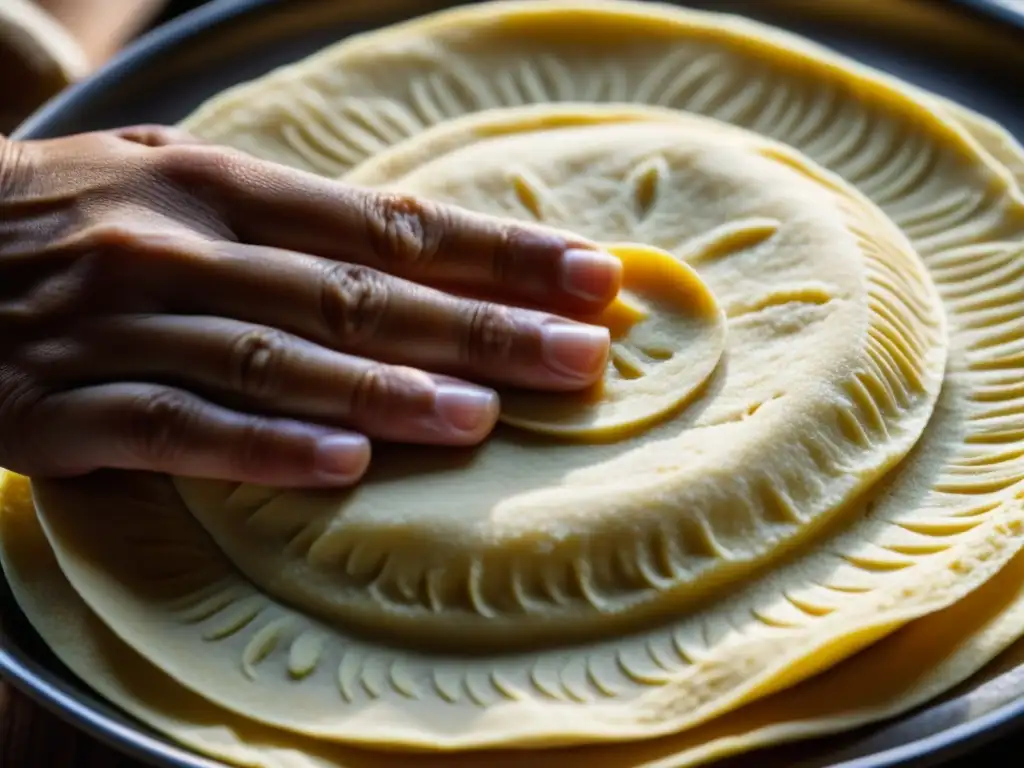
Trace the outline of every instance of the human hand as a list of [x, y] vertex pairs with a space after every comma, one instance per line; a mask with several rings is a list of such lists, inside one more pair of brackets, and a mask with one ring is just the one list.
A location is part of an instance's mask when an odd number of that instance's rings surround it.
[[172, 129], [145, 127], [36, 142], [0, 141], [0, 466], [31, 476], [73, 476], [101, 468], [137, 469], [282, 486], [330, 486], [352, 484], [367, 470], [372, 440], [470, 446], [483, 440], [496, 423], [498, 404], [494, 390], [469, 381], [553, 390], [583, 389], [602, 375], [609, 348], [608, 330], [563, 319], [597, 313], [617, 294], [620, 262], [570, 234], [493, 219], [400, 196], [359, 189], [200, 143]]

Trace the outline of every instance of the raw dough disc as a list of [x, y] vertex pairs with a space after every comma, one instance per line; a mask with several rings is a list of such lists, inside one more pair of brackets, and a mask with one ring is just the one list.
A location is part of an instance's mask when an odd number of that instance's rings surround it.
[[[235, 601], [237, 584], [230, 585], [227, 593], [209, 595], [211, 583], [215, 591], [224, 590], [225, 572], [207, 564], [205, 555], [192, 554], [210, 544], [197, 530], [190, 533], [187, 522], [179, 520], [180, 508], [175, 508], [173, 497], [153, 501], [153, 508], [142, 511], [131, 503], [131, 491], [114, 491], [115, 502], [105, 495], [102, 486], [75, 485], [78, 494], [71, 498], [58, 484], [44, 483], [37, 486], [44, 520], [58, 545], [58, 555], [74, 581], [86, 596], [99, 596], [102, 604], [108, 597], [112, 602], [96, 609], [108, 620], [110, 607], [122, 613], [115, 622], [119, 631], [148, 633], [157, 629], [158, 636], [143, 642], [137, 636], [131, 640], [147, 653], [163, 654], [171, 648], [182, 662], [165, 659], [163, 664], [188, 685], [202, 690], [213, 681], [217, 690], [206, 690], [206, 695], [236, 709], [245, 700], [244, 711], [258, 718], [275, 718], [270, 722], [281, 722], [278, 715], [266, 714], [285, 704], [290, 727], [328, 735], [359, 739], [389, 738], [393, 742], [426, 744], [426, 735], [433, 731], [429, 746], [444, 746], [471, 743], [474, 737], [484, 743], [479, 733], [455, 732], [461, 706], [482, 706], [501, 719], [501, 733], [494, 725], [500, 721], [474, 713], [474, 722], [486, 739], [512, 741], [516, 743], [573, 741], [585, 732], [589, 738], [611, 738], [652, 731], [656, 728], [671, 729], [665, 721], [655, 724], [630, 722], [635, 717], [644, 718], [646, 710], [665, 707], [669, 718], [677, 718], [673, 727], [714, 713], [716, 707], [736, 706], [752, 686], [759, 686], [762, 694], [796, 665], [800, 676], [810, 674], [817, 668], [886, 632], [895, 625], [892, 621], [878, 620], [873, 605], [862, 604], [863, 616], [856, 609], [832, 626], [825, 620], [822, 628], [826, 636], [801, 649], [794, 645], [791, 627], [761, 622], [758, 638], [726, 638], [710, 651], [708, 659], [698, 659], [679, 668], [683, 674], [678, 678], [670, 668], [646, 669], [632, 667], [633, 659], [649, 668], [655, 658], [664, 664], [663, 650], [651, 650], [651, 642], [664, 643], [681, 659], [687, 643], [679, 645], [673, 630], [614, 640], [583, 647], [577, 655], [562, 648], [530, 654], [466, 658], [416, 654], [388, 648], [360, 645], [353, 637], [340, 643], [336, 632], [332, 642], [322, 642], [324, 627], [310, 624], [308, 619], [295, 614], [271, 615], [280, 610], [248, 587], [243, 619], [254, 619], [252, 612], [260, 613], [269, 606], [270, 614], [263, 617], [267, 622], [255, 638], [249, 637], [247, 629], [253, 622], [217, 618], [219, 625], [211, 636], [233, 635], [233, 642], [215, 646], [230, 655], [221, 657], [219, 666], [212, 658], [200, 663], [204, 636], [191, 627], [174, 626], [173, 615], [146, 598], [133, 600], [131, 592], [137, 588], [149, 589], [172, 583], [176, 589], [198, 590], [217, 607]], [[782, 148], [751, 136], [745, 136], [746, 144], [713, 139], [712, 124], [700, 123], [708, 130], [704, 136], [695, 124], [688, 128], [700, 135], [698, 160], [706, 148], [731, 150], [728, 156], [745, 174], [762, 172], [768, 174], [772, 190], [783, 190], [787, 182], [799, 190], [807, 183], [807, 196], [798, 193], [792, 203], [805, 217], [817, 206], [827, 205], [830, 194], [846, 203], [836, 209], [847, 215], [865, 214], [864, 232], [875, 232], [881, 241], [895, 236], [875, 210], [835, 180], [816, 175], [815, 170]], [[243, 673], [256, 665], [229, 666], [231, 656], [265, 661], [274, 657], [274, 649], [285, 646], [317, 649], [311, 671], [301, 685], [275, 690], [272, 697], [259, 701]], [[147, 568], [155, 566], [163, 577], [159, 584], [146, 579], [147, 573], [119, 573], [109, 584], [94, 565], [110, 560], [95, 548], [115, 543], [111, 538], [88, 540], [87, 528], [80, 524], [91, 516], [80, 504], [96, 509], [116, 505], [114, 516], [131, 509], [131, 521], [111, 521], [111, 526], [127, 539], [116, 542], [117, 550], [138, 552]], [[350, 711], [335, 723], [311, 723], [317, 712], [324, 713], [324, 696], [352, 700]], [[779, 222], [772, 237], [779, 236], [779, 256], [785, 265], [787, 208], [784, 204], [777, 210], [769, 204], [768, 210]], [[843, 240], [843, 216], [825, 217], [830, 226], [827, 230], [828, 253], [835, 253]], [[683, 165], [676, 172], [714, 174], [713, 169], [723, 167], [724, 154], [705, 164]], [[677, 152], [685, 152], [687, 131], [670, 130], [661, 143]], [[817, 247], [804, 251], [796, 247], [800, 254], [798, 267], [816, 269]], [[673, 126], [636, 124], [636, 130], [651, 130], [651, 139]], [[584, 146], [574, 134], [560, 142], [546, 141], [544, 146]], [[347, 680], [339, 692], [336, 677], [322, 672], [333, 667], [343, 669], [342, 676]], [[587, 703], [585, 718], [574, 718], [571, 712], [574, 701]], [[577, 664], [583, 680], [558, 679]], [[842, 285], [843, 272], [836, 268], [843, 264], [832, 262], [833, 285]], [[631, 129], [624, 138], [632, 146], [650, 146], [649, 142], [637, 142], [637, 137]], [[159, 553], [159, 547], [171, 547], [179, 556], [170, 561]], [[890, 265], [914, 264], [913, 253], [905, 252], [905, 261], [891, 260]], [[886, 249], [888, 259], [897, 259], [900, 252], [898, 244]], [[903, 327], [912, 328], [922, 320], [917, 316], [903, 320]], [[485, 701], [482, 685], [502, 698]], [[563, 657], [568, 666], [559, 671], [550, 663]], [[938, 588], [943, 580], [941, 576], [927, 581], [928, 588]], [[707, 644], [709, 635], [705, 629], [693, 625], [692, 630], [700, 633]], [[171, 620], [171, 626], [158, 626], [157, 614]], [[768, 260], [764, 279], [777, 277]], [[116, 567], [132, 568], [128, 558], [122, 557]], [[878, 257], [866, 251], [860, 254], [866, 263]], [[638, 699], [634, 709], [621, 704], [630, 698]], [[679, 187], [691, 187], [685, 175], [677, 183]], [[116, 594], [116, 584], [126, 585], [127, 593]], [[83, 587], [82, 577], [88, 580], [98, 578], [102, 580]], [[917, 310], [924, 315], [929, 305], [922, 301]], [[682, 126], [694, 121], [679, 118], [675, 122]], [[823, 646], [828, 646], [829, 653], [813, 654]], [[701, 206], [696, 206], [694, 214], [701, 221]], [[848, 337], [850, 325], [843, 322], [842, 330]], [[873, 597], [884, 600], [884, 590], [879, 590]], [[761, 157], [751, 150], [755, 147], [765, 151]], [[617, 147], [620, 141], [615, 131], [611, 135]], [[362, 663], [364, 655], [369, 653], [375, 657]], [[777, 191], [778, 199], [787, 199], [783, 191]], [[747, 188], [741, 185], [736, 188], [737, 195]], [[849, 300], [846, 305], [856, 308], [857, 302]], [[913, 269], [909, 269], [904, 281], [913, 275]], [[521, 728], [518, 734], [511, 733], [510, 728]], [[195, 638], [190, 645], [184, 638], [188, 636]], [[144, 613], [129, 616], [137, 608]], [[384, 731], [386, 736], [376, 736], [375, 731]], [[596, 727], [595, 722], [604, 721], [604, 727]], [[786, 164], [775, 163], [780, 158], [786, 159]], [[797, 174], [794, 168], [803, 168], [803, 174]], [[139, 541], [148, 542], [148, 546], [139, 547]], [[480, 674], [481, 682], [470, 682]], [[723, 392], [728, 390], [728, 380], [722, 387]], [[556, 703], [544, 700], [552, 698], [561, 700]], [[179, 531], [177, 522], [186, 523]], [[156, 614], [145, 614], [156, 607]], [[625, 692], [634, 688], [632, 697]], [[422, 737], [414, 731], [426, 731]], [[721, 263], [721, 257], [710, 262]], [[460, 675], [466, 683], [457, 682]], [[238, 695], [245, 690], [244, 700]], [[556, 677], [548, 677], [553, 669]]]
[[[978, 142], [1013, 173], [1024, 173], [1024, 156], [1013, 136], [988, 118], [791, 32], [736, 15], [689, 9], [649, 0], [497, 0], [438, 12], [348, 38], [313, 55], [210, 98], [180, 124], [207, 141], [239, 148], [256, 156], [328, 176], [342, 175], [368, 158], [438, 123], [486, 109], [561, 102], [647, 104], [712, 116], [790, 143], [794, 140], [807, 155], [839, 173], [893, 181], [901, 175], [893, 164], [863, 167], [856, 159], [873, 148], [865, 145], [851, 154], [872, 124], [875, 149], [900, 140], [902, 132], [874, 110], [862, 120], [839, 104], [867, 85], [913, 96], [927, 114], [939, 114]], [[918, 151], [911, 143], [893, 158], [905, 162]], [[875, 10], [888, 17], [894, 11], [883, 2]]]
[[593, 322], [610, 328], [613, 342], [606, 376], [598, 385], [578, 396], [518, 391], [503, 391], [501, 399], [501, 421], [529, 431], [561, 437], [596, 440], [624, 437], [680, 409], [699, 393], [715, 370], [726, 346], [726, 317], [709, 288], [695, 270], [666, 251], [639, 244], [605, 244], [605, 250], [619, 257], [623, 265], [623, 286], [617, 299]]
[[[790, 54], [777, 41], [753, 40], [717, 17], [671, 15], [656, 25], [616, 3], [587, 9], [574, 8], [573, 29], [550, 29], [546, 45], [555, 50], [559, 41], [580, 41], [579, 25], [602, 24], [606, 33], [594, 36], [595, 45], [611, 53], [592, 50], [577, 58], [592, 65], [574, 72], [598, 78], [603, 68], [592, 63], [607, 61], [609, 75], [593, 98], [607, 100], [606, 82], [629, 96], [644, 95], [622, 73], [615, 43], [628, 42], [640, 67], [654, 66], [666, 50], [694, 54], [706, 65], [708, 48], [716, 66], [703, 68], [750, 84], [741, 103], [729, 104], [735, 121], [779, 132], [868, 193], [910, 234], [931, 267], [944, 296], [958, 344], [935, 422], [899, 475], [913, 479], [885, 488], [870, 517], [778, 574], [687, 620], [692, 631], [680, 633], [685, 665], [724, 636], [750, 637], [788, 625], [798, 637], [816, 636], [828, 644], [827, 624], [856, 618], [855, 605], [883, 625], [947, 605], [990, 576], [1019, 547], [1020, 511], [1009, 504], [1021, 471], [1019, 385], [1022, 375], [1009, 334], [1020, 315], [1020, 193], [1008, 185], [1009, 173], [987, 163], [956, 122], [945, 121], [945, 112], [908, 100], [900, 88], [864, 68], [849, 70], [844, 60], [816, 52]], [[247, 105], [266, 111], [228, 118], [240, 146], [269, 125], [293, 138], [297, 130], [341, 129], [341, 144], [366, 135], [346, 128], [338, 93], [352, 93], [357, 108], [383, 106], [400, 115], [406, 85], [420, 83], [400, 62], [413, 50], [412, 64], [445, 64], [446, 49], [475, 44], [518, 66], [531, 44], [522, 31], [545, 26], [552, 17], [537, 19], [550, 4], [516, 3], [525, 15], [511, 33], [490, 7], [481, 29], [449, 31], [443, 39], [413, 39], [410, 48], [400, 37], [372, 41], [369, 47], [393, 57], [386, 64], [399, 73], [390, 90], [359, 86], [359, 58], [368, 50], [365, 38], [321, 55], [328, 63], [311, 83], [341, 88], [316, 91], [281, 76], [248, 88]], [[689, 92], [664, 93], [669, 106], [720, 107], [698, 78]], [[328, 105], [329, 120], [309, 120], [303, 103]], [[795, 575], [816, 586], [793, 596], [784, 579]], [[574, 683], [575, 672], [548, 666], [541, 671]], [[287, 161], [291, 137], [272, 150]], [[132, 635], [136, 629], [115, 620], [119, 632]], [[493, 39], [496, 29], [508, 37], [503, 48]], [[656, 641], [651, 664], [665, 659]], [[445, 27], [436, 24], [424, 28], [430, 38]], [[268, 88], [266, 101], [254, 96], [259, 88]], [[58, 544], [70, 561], [74, 549]], [[134, 639], [145, 652], [149, 638]], [[818, 656], [814, 663], [823, 667], [831, 660]], [[842, 611], [829, 601], [838, 594]], [[762, 653], [775, 652], [764, 642]]]
[[[985, 585], [951, 607], [914, 622], [860, 654], [806, 682], [682, 734], [639, 743], [530, 753], [530, 764], [536, 768], [562, 768], [568, 759], [597, 768], [687, 768], [761, 747], [848, 730], [906, 712], [968, 678], [999, 653], [997, 664], [972, 680], [972, 693], [957, 703], [974, 717], [1007, 702], [1015, 692], [986, 679], [1016, 667], [1024, 677], [1024, 640], [1013, 644], [1024, 615], [1024, 555], [1019, 555]], [[117, 638], [88, 608], [62, 574], [36, 518], [27, 478], [9, 474], [0, 486], [0, 564], [21, 609], [60, 660], [100, 695], [179, 743], [212, 757], [254, 768], [477, 768], [480, 755], [411, 756], [368, 752], [265, 727], [213, 705], [181, 686]], [[524, 757], [520, 751], [488, 752], [488, 765], [494, 768], [519, 768]]]
[[[1014, 297], [1021, 296], [1019, 194], [1003, 195], [1003, 185], [1024, 176], [1024, 152], [1007, 132], [985, 118], [793, 34], [747, 19], [638, 2], [521, 2], [452, 10], [347, 40], [305, 60], [213, 98], [184, 122], [189, 129], [209, 139], [330, 176], [345, 172], [376, 153], [439, 122], [485, 109], [551, 101], [641, 102], [706, 114], [780, 138], [858, 186], [904, 229], [937, 277], [955, 334], [962, 340], [953, 354], [942, 419], [930, 432], [934, 435], [960, 434], [964, 443], [955, 451], [934, 442], [917, 452], [935, 460], [933, 491], [925, 500], [906, 484], [904, 500], [926, 504], [937, 520], [968, 516], [1007, 495], [1024, 472], [1024, 420], [1017, 383], [1024, 377], [1024, 364], [985, 367], [986, 355], [1014, 353], [1012, 336], [1023, 308]], [[915, 558], [927, 542], [904, 546]], [[888, 520], [897, 521], [899, 509], [887, 503]]]
[[[727, 364], [701, 399], [612, 443], [542, 441], [499, 430], [468, 461], [418, 449], [376, 453], [372, 471], [353, 493], [285, 492], [180, 478], [178, 487], [190, 509], [242, 571], [277, 597], [345, 624], [470, 651], [576, 638], [601, 640], [669, 612], [678, 613], [708, 593], [770, 561], [843, 510], [909, 451], [925, 427], [938, 393], [946, 360], [943, 319], [937, 295], [909, 244], [868, 201], [780, 145], [694, 117], [649, 123], [600, 120], [562, 126], [554, 116], [533, 111], [484, 115], [491, 137], [433, 158], [391, 187], [499, 215], [533, 216], [601, 242], [629, 233], [691, 263], [729, 318]], [[639, 379], [610, 378], [602, 408], [638, 419], [656, 396], [671, 396], [680, 376], [711, 373], [700, 347], [693, 366], [657, 359], [675, 335], [690, 331], [675, 321], [684, 314], [662, 307], [614, 344], [612, 360], [630, 359]], [[528, 394], [513, 398], [518, 424], [535, 412]], [[719, 314], [699, 291], [680, 306], [704, 303], [700, 318]], [[660, 275], [629, 299], [655, 301]], [[536, 418], [550, 419], [552, 398], [541, 395]], [[571, 398], [565, 407], [578, 413], [579, 399]]]

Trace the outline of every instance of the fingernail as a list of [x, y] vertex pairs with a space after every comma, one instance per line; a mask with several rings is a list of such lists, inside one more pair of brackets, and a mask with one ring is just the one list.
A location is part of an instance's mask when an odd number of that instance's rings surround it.
[[597, 326], [578, 324], [550, 324], [542, 327], [543, 356], [548, 366], [561, 376], [576, 380], [589, 381], [597, 377], [605, 366], [609, 349], [610, 337], [608, 329]]
[[461, 432], [475, 432], [483, 428], [490, 428], [496, 419], [498, 408], [498, 399], [496, 393], [490, 390], [466, 385], [445, 383], [438, 386], [435, 396], [435, 410], [439, 418], [455, 429]]
[[317, 445], [316, 460], [316, 469], [321, 476], [332, 481], [344, 482], [356, 479], [364, 473], [369, 462], [370, 454], [369, 440], [360, 435], [337, 434], [322, 438]]
[[591, 301], [606, 300], [613, 298], [618, 289], [621, 277], [622, 265], [618, 258], [604, 251], [576, 249], [570, 249], [563, 254], [561, 265], [562, 288], [575, 296]]

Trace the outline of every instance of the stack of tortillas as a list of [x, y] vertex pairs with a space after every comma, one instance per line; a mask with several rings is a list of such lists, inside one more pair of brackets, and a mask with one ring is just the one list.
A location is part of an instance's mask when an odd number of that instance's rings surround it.
[[7, 476], [0, 537], [4, 571], [24, 612], [62, 660], [102, 695], [184, 745], [229, 762], [267, 768], [406, 768], [490, 766], [685, 766], [784, 741], [842, 731], [906, 711], [965, 681], [1024, 632], [1024, 247], [1024, 152], [1005, 131], [976, 115], [778, 30], [740, 19], [639, 1], [521, 2], [478, 4], [360, 36], [212, 99], [184, 125], [209, 140], [332, 177], [576, 231], [607, 245], [624, 260], [625, 288], [614, 308], [614, 352], [598, 399], [514, 393], [503, 400], [504, 423], [470, 460], [433, 449], [381, 450], [367, 480], [350, 493], [316, 493], [125, 473], [58, 482]]

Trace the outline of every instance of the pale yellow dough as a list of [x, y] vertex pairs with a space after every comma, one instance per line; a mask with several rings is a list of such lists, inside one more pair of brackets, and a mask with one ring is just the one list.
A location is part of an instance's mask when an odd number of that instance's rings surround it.
[[[488, 139], [475, 142], [455, 124], [457, 151], [438, 153], [427, 135], [423, 164], [388, 187], [494, 214], [530, 217], [521, 201], [524, 184], [547, 222], [602, 242], [628, 235], [670, 252], [695, 270], [729, 318], [726, 363], [701, 397], [660, 422], [604, 442], [539, 441], [509, 430], [499, 431], [469, 459], [415, 450], [378, 452], [371, 473], [352, 494], [248, 491], [231, 499], [221, 483], [179, 480], [176, 485], [193, 513], [246, 575], [292, 604], [378, 632], [396, 630], [464, 651], [538, 639], [603, 638], [670, 610], [677, 612], [800, 540], [843, 508], [905, 455], [923, 431], [938, 393], [945, 362], [944, 322], [937, 294], [908, 243], [864, 198], [783, 147], [750, 134], [724, 133], [706, 120], [682, 117], [655, 123], [624, 121], [584, 110], [567, 113], [565, 126], [548, 109], [482, 115]], [[693, 365], [680, 355], [665, 362], [658, 353], [695, 336], [679, 314], [660, 309], [614, 344], [600, 410], [637, 421], [652, 398], [661, 413], [679, 395], [712, 372], [725, 329], [713, 321], [706, 341], [696, 338]], [[512, 413], [548, 422], [558, 396], [516, 395]], [[681, 303], [716, 321], [719, 313], [703, 289]], [[625, 380], [614, 362], [624, 363], [643, 378]], [[614, 410], [617, 390], [630, 395]], [[522, 672], [507, 669], [517, 688]]]
[[[972, 680], [973, 692], [957, 700], [963, 721], [982, 715], [1015, 698], [1015, 688], [986, 682], [987, 678], [1016, 668], [1024, 676], [1024, 641], [1016, 641], [1024, 614], [1024, 556], [1019, 556], [985, 585], [950, 608], [914, 622], [855, 657], [805, 683], [682, 734], [635, 744], [530, 753], [530, 765], [536, 768], [563, 768], [569, 760], [597, 768], [686, 768], [757, 748], [849, 729], [908, 711], [959, 683], [1000, 653], [998, 661]], [[415, 756], [368, 752], [268, 728], [213, 705], [185, 689], [122, 642], [87, 607], [62, 574], [36, 518], [27, 479], [9, 474], [0, 484], [0, 564], [22, 609], [62, 662], [100, 694], [150, 726], [205, 755], [252, 768], [479, 768], [480, 755]], [[496, 768], [522, 768], [522, 752], [488, 752], [487, 765]], [[762, 768], [787, 767], [787, 760], [758, 755], [756, 764]]]
[[501, 421], [524, 430], [566, 438], [600, 440], [626, 436], [678, 410], [699, 393], [716, 369], [726, 346], [726, 316], [711, 292], [695, 270], [669, 252], [639, 244], [606, 244], [604, 249], [618, 257], [623, 265], [623, 286], [618, 298], [593, 322], [610, 328], [613, 343], [606, 376], [595, 386], [577, 396], [508, 390], [501, 396]]
[[[636, 625], [637, 619], [676, 610], [775, 557], [835, 516], [913, 446], [927, 422], [939, 390], [945, 357], [944, 327], [938, 296], [906, 240], [864, 197], [779, 144], [691, 117], [650, 123], [594, 118], [563, 128], [548, 114], [538, 136], [534, 114], [496, 115], [489, 130], [497, 146], [468, 142], [456, 153], [436, 156], [397, 186], [432, 198], [500, 203], [510, 161], [565, 212], [556, 223], [597, 239], [614, 240], [620, 227], [691, 262], [730, 316], [727, 369], [698, 403], [636, 436], [601, 445], [527, 440], [512, 432], [498, 432], [464, 465], [414, 450], [378, 455], [372, 475], [352, 494], [287, 493], [250, 489], [222, 493], [225, 484], [179, 480], [177, 485], [194, 513], [233, 561], [270, 593], [321, 616], [360, 622], [378, 633], [393, 628], [475, 655], [428, 656], [396, 646], [377, 650], [336, 629], [300, 685], [258, 704], [221, 680], [165, 627], [157, 639], [136, 639], [150, 654], [179, 653], [181, 681], [241, 712], [328, 738], [401, 741], [420, 746], [515, 742], [551, 744], [662, 733], [697, 721], [713, 707], [736, 706], [751, 683], [766, 687], [805, 664], [804, 652], [764, 655], [766, 647], [792, 642], [784, 621], [776, 637], [719, 644], [708, 660], [688, 658], [686, 644]], [[79, 486], [76, 501], [39, 486], [44, 523], [60, 542], [78, 538], [98, 498]], [[588, 705], [583, 719], [565, 708], [564, 649], [479, 651], [500, 642], [587, 639], [579, 648], [580, 686], [568, 698]], [[379, 686], [353, 666], [353, 690], [340, 690], [319, 656], [369, 654], [379, 657], [384, 676]], [[847, 638], [811, 662], [850, 652], [889, 624], [837, 630]], [[71, 575], [94, 566], [73, 561], [80, 554], [106, 561], [83, 542], [57, 556]], [[268, 651], [299, 630], [283, 618], [262, 636]], [[345, 703], [335, 718], [314, 718], [324, 695]], [[458, 712], [482, 706], [493, 711], [468, 730]], [[641, 195], [625, 179], [639, 179], [652, 190], [642, 211], [632, 207]], [[413, 482], [393, 482], [388, 476], [410, 477], [425, 458], [434, 464]], [[160, 623], [142, 615], [128, 623], [146, 634]], [[134, 512], [147, 527], [160, 525], [158, 512]], [[649, 645], [666, 641], [677, 662]], [[459, 683], [467, 673], [486, 682]], [[463, 696], [463, 685], [485, 686]], [[129, 537], [136, 525], [117, 525]]]
[[[687, 260], [728, 317], [723, 356], [699, 392], [638, 433], [587, 446], [509, 427], [459, 463], [411, 449], [382, 452], [370, 481], [344, 498], [218, 483], [118, 475], [35, 485], [40, 521], [72, 586], [118, 638], [191, 691], [246, 718], [324, 739], [439, 750], [484, 745], [546, 745], [651, 737], [690, 728], [677, 737], [599, 748], [609, 765], [683, 765], [762, 743], [848, 727], [933, 696], [977, 668], [999, 643], [957, 645], [962, 630], [999, 625], [1003, 644], [1024, 628], [1017, 604], [995, 607], [990, 587], [1014, 569], [1024, 534], [1024, 350], [1018, 336], [1024, 305], [1024, 197], [1016, 183], [1024, 155], [1004, 131], [971, 114], [785, 33], [738, 19], [631, 2], [522, 2], [452, 11], [354, 39], [211, 101], [185, 123], [201, 136], [309, 170], [574, 229], [597, 239], [641, 242]], [[890, 650], [922, 626], [949, 642], [957, 663], [881, 689], [875, 679], [916, 668]], [[876, 646], [790, 691], [763, 698], [828, 668], [872, 642]], [[788, 292], [799, 299], [767, 310], [759, 300]], [[823, 716], [822, 690], [845, 692]], [[700, 258], [724, 234], [731, 247]]]

